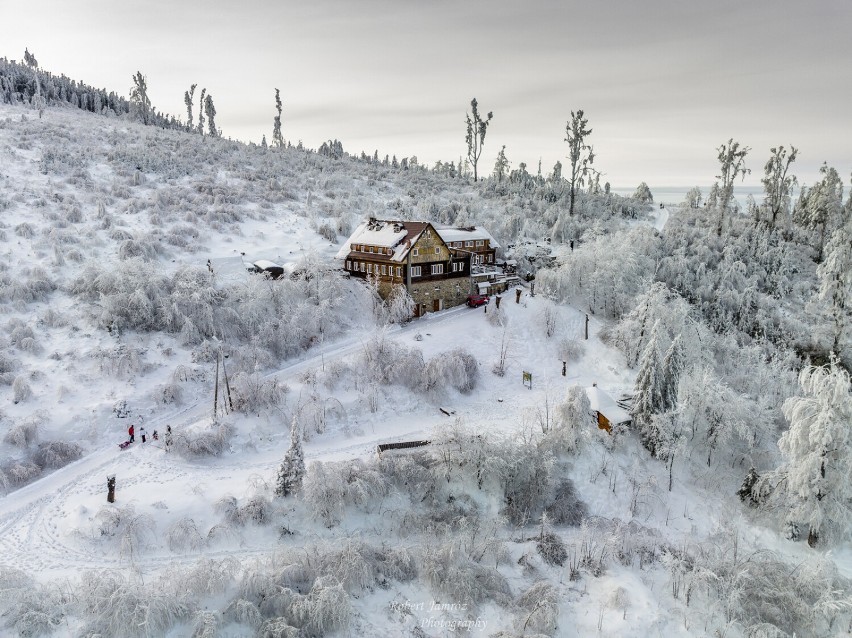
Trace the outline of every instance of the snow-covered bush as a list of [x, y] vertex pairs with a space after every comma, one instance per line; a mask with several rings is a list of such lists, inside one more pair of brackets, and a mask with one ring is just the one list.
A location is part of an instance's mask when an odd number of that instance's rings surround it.
[[442, 546], [428, 545], [424, 549], [421, 561], [421, 572], [426, 582], [438, 592], [445, 595], [454, 602], [471, 606], [490, 600], [500, 605], [509, 603], [510, 588], [506, 579], [496, 568], [483, 566], [471, 560], [451, 543]]
[[538, 537], [536, 543], [537, 552], [541, 555], [543, 560], [549, 565], [562, 566], [568, 558], [568, 553], [565, 545], [561, 538], [555, 533], [544, 531]]
[[528, 635], [532, 632], [547, 635], [553, 635], [557, 627], [557, 621], [559, 613], [559, 596], [555, 588], [547, 582], [542, 581], [534, 584], [522, 594], [517, 601], [519, 612], [516, 618], [516, 627], [522, 636]]
[[19, 461], [13, 461], [3, 468], [8, 484], [17, 487], [24, 485], [34, 480], [39, 477], [42, 471], [35, 463], [27, 460], [21, 460]]
[[587, 515], [587, 507], [579, 498], [573, 483], [570, 479], [562, 479], [554, 491], [553, 501], [545, 509], [548, 522], [555, 525], [564, 525], [579, 526]]
[[57, 469], [63, 467], [69, 463], [82, 457], [83, 449], [79, 444], [73, 442], [55, 441], [48, 441], [40, 444], [33, 454], [32, 459], [34, 463], [43, 469]]
[[166, 540], [170, 550], [177, 553], [194, 552], [204, 546], [205, 542], [194, 520], [189, 517], [183, 517], [174, 523], [169, 529], [166, 535]]
[[155, 590], [140, 582], [129, 580], [117, 571], [92, 571], [83, 573], [78, 594], [80, 603], [90, 619], [83, 633], [87, 635], [120, 635], [130, 637], [155, 635], [164, 635], [176, 625], [191, 618], [192, 607], [181, 597]]
[[438, 355], [430, 359], [423, 371], [423, 386], [426, 390], [436, 392], [448, 386], [464, 394], [468, 394], [476, 387], [479, 377], [479, 365], [475, 356], [462, 348], [458, 348]]
[[211, 423], [204, 429], [187, 432], [173, 433], [172, 438], [173, 442], [172, 449], [185, 458], [190, 459], [209, 456], [220, 456], [230, 448], [230, 442], [234, 433], [234, 428], [229, 422]]
[[224, 516], [227, 523], [235, 527], [242, 527], [250, 523], [258, 525], [269, 524], [272, 520], [274, 509], [272, 504], [265, 496], [256, 495], [251, 497], [241, 506], [234, 496], [226, 496], [217, 501], [215, 509]]
[[310, 510], [312, 516], [320, 520], [329, 528], [333, 527], [339, 523], [342, 517], [345, 505], [346, 487], [339, 471], [330, 464], [319, 462], [314, 462], [309, 465], [303, 485], [303, 491], [304, 499]]
[[332, 577], [320, 577], [315, 582], [309, 594], [295, 603], [295, 614], [300, 620], [302, 631], [309, 635], [322, 635], [329, 632], [345, 629], [349, 626], [353, 613], [351, 602], [349, 596], [340, 583]]
[[41, 425], [41, 419], [37, 418], [31, 418], [16, 423], [9, 428], [5, 434], [3, 440], [6, 443], [22, 448], [29, 447], [39, 440]]
[[12, 591], [9, 597], [8, 607], [4, 614], [4, 625], [13, 630], [17, 636], [38, 636], [51, 634], [59, 628], [65, 619], [69, 606], [67, 597], [59, 588], [52, 585], [42, 585], [34, 587], [29, 587], [16, 591]]
[[19, 375], [14, 380], [12, 384], [13, 396], [13, 402], [17, 404], [31, 398], [33, 394], [32, 389], [27, 378], [23, 375]]

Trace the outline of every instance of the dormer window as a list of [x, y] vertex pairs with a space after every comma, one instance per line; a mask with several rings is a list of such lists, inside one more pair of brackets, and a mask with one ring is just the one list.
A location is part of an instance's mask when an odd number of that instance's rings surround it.
[[374, 250], [373, 246], [370, 246], [369, 249], [369, 253], [373, 253], [374, 251]]

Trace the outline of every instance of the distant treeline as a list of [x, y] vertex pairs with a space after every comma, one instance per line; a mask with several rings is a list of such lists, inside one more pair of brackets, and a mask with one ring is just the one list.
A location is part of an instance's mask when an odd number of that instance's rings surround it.
[[[15, 105], [31, 105], [35, 108], [42, 108], [46, 106], [63, 106], [76, 108], [98, 114], [119, 116], [133, 113], [133, 105], [128, 99], [105, 89], [99, 89], [69, 78], [63, 74], [58, 76], [39, 68], [31, 55], [26, 63], [0, 57], [0, 102]], [[160, 112], [152, 107], [149, 123], [164, 128], [184, 129], [184, 124], [174, 117]]]

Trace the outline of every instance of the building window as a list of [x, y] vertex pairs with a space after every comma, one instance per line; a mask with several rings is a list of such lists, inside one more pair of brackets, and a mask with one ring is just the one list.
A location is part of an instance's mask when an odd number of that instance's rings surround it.
[[465, 242], [465, 247], [472, 247], [473, 245], [473, 241], [469, 240], [468, 240], [466, 241]]
[[381, 268], [381, 273], [382, 275], [386, 275], [386, 265], [382, 265]]
[[412, 256], [417, 257], [419, 254], [419, 249], [417, 248], [413, 248], [412, 251]]
[[373, 246], [370, 246], [369, 249], [369, 253], [373, 253], [374, 251], [374, 250]]
[[460, 262], [462, 263], [459, 263], [459, 271], [462, 272], [464, 271], [464, 266], [465, 266], [464, 262]]
[[365, 262], [361, 262], [361, 272], [366, 272], [366, 266]]
[[435, 255], [440, 254], [440, 248], [441, 247], [437, 246], [435, 248]]
[[433, 264], [431, 267], [431, 273], [432, 275], [436, 275], [443, 274], [444, 272], [444, 265], [442, 264]]
[[477, 240], [476, 242], [476, 246], [483, 246], [484, 244], [484, 240]]
[[411, 267], [411, 276], [414, 277], [420, 277], [421, 275], [421, 267], [419, 266], [415, 266]]
[[367, 268], [367, 272], [371, 274], [372, 272], [372, 264], [370, 263], [368, 263]]
[[457, 272], [458, 270], [458, 265], [460, 265], [456, 262], [453, 262], [452, 267], [452, 272]]
[[351, 270], [351, 261], [349, 260], [348, 259], [345, 263], [345, 267], [347, 270]]
[[403, 267], [399, 266], [397, 267], [396, 268], [396, 274], [398, 277], [402, 277], [402, 268]]
[[493, 255], [489, 254], [487, 257], [487, 260], [490, 264], [493, 260]]

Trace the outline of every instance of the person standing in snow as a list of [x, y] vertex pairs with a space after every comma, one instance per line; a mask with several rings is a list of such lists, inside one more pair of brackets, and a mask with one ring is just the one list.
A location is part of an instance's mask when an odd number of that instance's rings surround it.
[[170, 425], [167, 425], [165, 436], [165, 443], [166, 451], [169, 452], [172, 442], [172, 430]]
[[139, 430], [143, 444], [144, 443], [146, 442], [146, 431], [144, 425], [142, 425]]
[[128, 429], [129, 441], [131, 443], [133, 443], [135, 439], [134, 434], [134, 426], [131, 424]]

